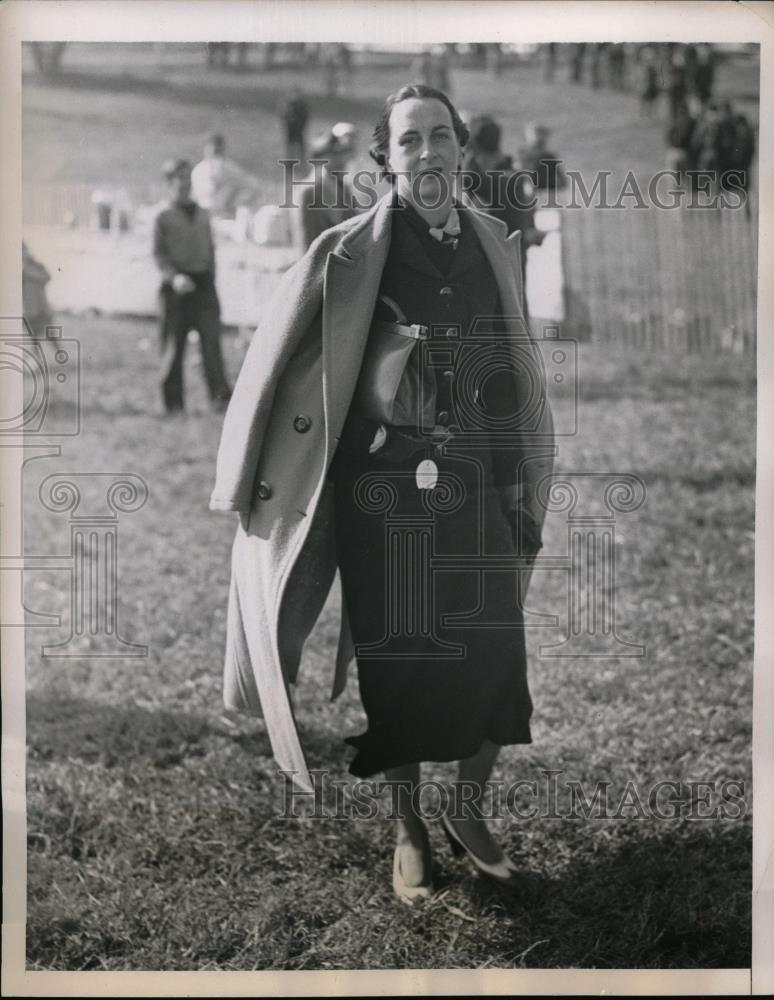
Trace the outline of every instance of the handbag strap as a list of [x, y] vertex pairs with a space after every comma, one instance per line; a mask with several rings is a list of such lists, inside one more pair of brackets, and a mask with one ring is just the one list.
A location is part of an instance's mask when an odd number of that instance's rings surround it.
[[428, 337], [428, 327], [424, 325], [416, 324], [409, 325], [386, 321], [377, 321], [374, 325], [375, 329], [383, 333], [394, 334], [417, 340], [426, 340]]

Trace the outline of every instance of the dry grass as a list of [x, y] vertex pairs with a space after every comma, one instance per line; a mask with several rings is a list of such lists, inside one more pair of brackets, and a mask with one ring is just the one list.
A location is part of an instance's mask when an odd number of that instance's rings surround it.
[[[501, 824], [501, 836], [526, 873], [523, 893], [509, 897], [453, 860], [434, 831], [439, 899], [416, 916], [391, 897], [391, 832], [388, 820], [281, 819], [282, 789], [261, 723], [220, 708], [220, 677], [232, 518], [206, 511], [220, 422], [209, 414], [192, 357], [187, 374], [192, 412], [180, 421], [155, 418], [155, 357], [137, 346], [153, 329], [136, 321], [70, 320], [64, 332], [82, 341], [84, 432], [65, 446], [65, 460], [41, 460], [28, 466], [26, 535], [29, 552], [62, 552], [66, 547], [66, 516], [49, 514], [35, 500], [36, 483], [52, 471], [130, 471], [149, 484], [150, 499], [141, 512], [121, 517], [120, 609], [125, 637], [149, 644], [150, 656], [140, 660], [42, 659], [38, 648], [52, 638], [41, 629], [30, 630], [28, 659], [29, 965], [37, 969], [267, 969], [435, 967], [731, 967], [749, 964], [750, 817], [720, 821], [636, 819], [541, 819]], [[619, 517], [617, 607], [620, 635], [648, 646], [645, 659], [539, 658], [536, 645], [556, 637], [540, 629], [530, 636], [532, 689], [536, 707], [533, 745], [504, 751], [497, 777], [539, 779], [542, 769], [562, 769], [560, 782], [609, 780], [614, 803], [631, 778], [644, 798], [655, 781], [744, 780], [749, 807], [754, 445], [754, 379], [744, 361], [616, 355], [582, 344], [580, 433], [561, 447], [563, 469], [635, 472], [649, 491], [640, 511]], [[347, 779], [344, 734], [360, 731], [363, 719], [353, 687], [334, 707], [327, 703], [336, 620], [333, 600], [308, 644], [296, 708], [312, 765]], [[67, 615], [65, 581], [59, 573], [29, 574], [28, 606]], [[561, 574], [536, 575], [535, 606], [559, 610], [565, 597]], [[547, 552], [563, 552], [565, 526], [558, 515], [549, 520]], [[229, 364], [239, 364], [234, 339], [228, 338]]]

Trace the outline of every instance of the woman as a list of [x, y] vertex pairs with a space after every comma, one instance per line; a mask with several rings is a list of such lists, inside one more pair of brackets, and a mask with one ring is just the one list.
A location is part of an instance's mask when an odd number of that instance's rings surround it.
[[[344, 608], [334, 694], [342, 689], [351, 631], [368, 731], [348, 740], [358, 751], [350, 769], [360, 777], [384, 771], [399, 791], [393, 885], [400, 898], [410, 902], [432, 893], [429, 837], [411, 799], [422, 761], [460, 760], [459, 775], [476, 793], [467, 810], [450, 809], [443, 826], [456, 852], [466, 852], [480, 870], [508, 884], [514, 870], [483, 822], [476, 805], [501, 745], [529, 742], [530, 699], [513, 550], [532, 556], [540, 546], [541, 514], [534, 487], [552, 469], [552, 429], [539, 361], [524, 326], [518, 238], [506, 240], [504, 225], [454, 200], [453, 191], [468, 132], [446, 95], [423, 85], [411, 85], [389, 98], [374, 131], [373, 154], [393, 188], [370, 212], [326, 231], [285, 277], [251, 345], [225, 419], [212, 507], [241, 513], [233, 554], [224, 697], [230, 707], [262, 708], [276, 758], [306, 788], [310, 784], [286, 689], [295, 680], [302, 644], [322, 607], [337, 564], [341, 572]], [[417, 338], [396, 386], [385, 337]]]

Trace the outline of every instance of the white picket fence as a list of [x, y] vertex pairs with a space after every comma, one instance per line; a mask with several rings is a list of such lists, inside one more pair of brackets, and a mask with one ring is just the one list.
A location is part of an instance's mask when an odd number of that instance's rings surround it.
[[565, 328], [581, 339], [681, 351], [730, 350], [741, 353], [754, 352], [756, 339], [757, 245], [755, 220], [741, 209], [682, 208], [674, 209], [565, 209], [561, 215]]

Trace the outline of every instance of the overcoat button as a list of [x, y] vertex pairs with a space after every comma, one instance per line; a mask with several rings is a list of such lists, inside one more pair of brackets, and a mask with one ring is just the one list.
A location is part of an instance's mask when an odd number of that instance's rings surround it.
[[449, 297], [453, 296], [453, 290], [450, 286], [445, 286], [440, 289], [440, 295], [444, 297]]
[[440, 411], [437, 415], [437, 421], [439, 425], [444, 426], [448, 425], [449, 419], [449, 412], [444, 410], [445, 411]]
[[297, 415], [294, 420], [294, 429], [300, 433], [305, 433], [310, 429], [312, 421], [307, 415]]
[[452, 380], [454, 379], [455, 375], [454, 371], [450, 369], [448, 369], [443, 372], [443, 376], [447, 379]]
[[269, 483], [262, 481], [259, 484], [257, 492], [259, 499], [264, 500], [268, 500], [273, 496], [273, 491]]

